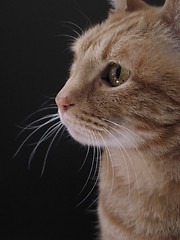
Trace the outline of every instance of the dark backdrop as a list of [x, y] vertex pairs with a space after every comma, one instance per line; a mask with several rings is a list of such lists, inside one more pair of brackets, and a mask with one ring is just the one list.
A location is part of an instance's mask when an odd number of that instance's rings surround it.
[[[79, 194], [88, 177], [91, 166], [93, 151], [91, 150], [87, 161], [82, 170], [78, 171], [86, 156], [87, 149], [75, 143], [68, 138], [65, 132], [61, 139], [57, 139], [50, 150], [43, 175], [41, 175], [47, 148], [53, 138], [40, 145], [31, 163], [30, 169], [28, 165], [29, 157], [34, 147], [33, 143], [38, 141], [47, 128], [34, 134], [21, 149], [15, 158], [12, 157], [25, 138], [29, 136], [32, 131], [25, 131], [17, 138], [20, 131], [19, 125], [23, 126], [50, 113], [55, 113], [58, 109], [49, 109], [38, 112], [24, 123], [22, 121], [29, 115], [38, 110], [41, 105], [54, 104], [54, 97], [65, 82], [68, 76], [68, 69], [71, 63], [71, 54], [68, 48], [72, 38], [64, 35], [77, 36], [72, 30], [81, 31], [69, 21], [85, 29], [91, 24], [101, 21], [106, 17], [109, 6], [105, 0], [93, 0], [89, 1], [79, 0], [33, 0], [19, 1], [10, 0], [1, 2], [0, 10], [1, 24], [1, 43], [0, 47], [1, 73], [0, 87], [1, 95], [1, 122], [0, 126], [1, 136], [0, 181], [0, 239], [21, 239], [25, 240], [32, 239], [68, 240], [93, 239], [96, 233], [95, 227], [97, 219], [95, 211], [96, 203], [91, 208], [87, 207], [96, 199], [96, 191], [93, 191], [90, 195], [80, 206], [76, 207], [87, 195], [91, 190], [95, 180], [91, 179], [83, 192]], [[156, 4], [164, 2], [155, 0], [150, 2]]]

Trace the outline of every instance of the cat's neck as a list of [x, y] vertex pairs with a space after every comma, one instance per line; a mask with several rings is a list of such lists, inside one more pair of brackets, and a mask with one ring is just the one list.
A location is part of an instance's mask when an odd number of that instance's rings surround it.
[[[104, 155], [102, 161], [102, 174], [101, 174], [103, 178], [112, 189], [112, 185], [119, 187], [130, 185], [133, 185], [133, 188], [144, 191], [148, 192], [161, 191], [163, 192], [167, 185], [174, 183], [180, 184], [180, 174], [178, 169], [180, 169], [180, 162], [177, 155], [175, 158], [176, 153], [174, 149], [166, 149], [170, 152], [163, 155], [164, 147], [151, 147], [147, 146], [141, 149], [136, 148], [132, 149], [114, 148], [109, 148], [109, 150], [104, 151]], [[177, 154], [178, 152], [178, 142], [177, 144]]]

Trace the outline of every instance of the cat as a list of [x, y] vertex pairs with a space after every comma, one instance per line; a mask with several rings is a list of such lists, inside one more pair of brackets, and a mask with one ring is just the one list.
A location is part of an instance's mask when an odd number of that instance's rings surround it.
[[153, 7], [140, 0], [111, 0], [111, 7], [108, 17], [105, 21], [92, 27], [75, 40], [72, 46], [74, 60], [70, 70], [70, 77], [65, 85], [56, 97], [56, 103], [61, 121], [66, 127], [71, 136], [81, 144], [102, 147], [103, 153], [100, 169], [98, 211], [100, 235], [99, 240], [179, 240], [180, 238], [180, 106], [180, 0], [166, 0], [163, 7]]

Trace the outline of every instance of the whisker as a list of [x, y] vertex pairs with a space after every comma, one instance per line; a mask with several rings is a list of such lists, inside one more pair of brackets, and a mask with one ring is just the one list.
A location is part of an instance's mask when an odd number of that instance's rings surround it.
[[18, 149], [14, 155], [15, 158], [19, 152], [26, 142], [37, 132], [42, 128], [47, 125], [51, 123], [56, 120], [58, 119], [56, 118], [51, 118], [50, 120], [37, 127], [29, 136], [28, 134], [28, 137], [23, 141]]
[[77, 35], [77, 37], [81, 38], [79, 37], [81, 37], [80, 33], [75, 30], [72, 31]]
[[144, 142], [145, 140], [131, 130], [125, 127], [124, 126], [109, 120], [102, 118], [102, 120], [104, 120], [106, 122], [113, 124], [113, 125], [118, 127], [119, 128], [123, 128], [129, 132], [130, 133], [131, 133], [136, 137], [140, 139]]
[[61, 130], [63, 126], [61, 126], [58, 130], [57, 132], [53, 138], [47, 150], [44, 161], [42, 169], [41, 176], [44, 174], [45, 167], [47, 160], [48, 155], [53, 143], [55, 140], [57, 136]]
[[[117, 140], [122, 148], [126, 154], [129, 161], [132, 167], [135, 178], [137, 188], [138, 196], [138, 208], [139, 210], [139, 205], [140, 201], [139, 197], [140, 195], [139, 184], [137, 174], [133, 164], [133, 162], [130, 156], [126, 150], [122, 145], [122, 143], [121, 145], [118, 139]], [[107, 132], [112, 136], [114, 135], [112, 134], [106, 129]], [[116, 139], [115, 136], [114, 138]], [[120, 132], [119, 133], [120, 135]]]
[[56, 123], [49, 128], [42, 136], [36, 145], [31, 154], [29, 158], [29, 167], [30, 169], [30, 165], [33, 158], [38, 148], [41, 144], [43, 142], [52, 136], [54, 132], [55, 132], [58, 127], [59, 129], [59, 125], [61, 126], [59, 122], [57, 123]]
[[[93, 169], [95, 160], [95, 147], [93, 147], [93, 157], [91, 166], [89, 174], [87, 179], [84, 185], [79, 194], [81, 194], [84, 190], [88, 183], [92, 174]], [[90, 136], [92, 137], [92, 143], [94, 140], [92, 135], [90, 132]]]
[[58, 138], [57, 142], [56, 140], [57, 144], [58, 144], [62, 138], [63, 135], [66, 130], [66, 128], [61, 122], [62, 126], [61, 130], [62, 130], [59, 137]]
[[[99, 179], [101, 167], [102, 165], [102, 159], [101, 148], [97, 146], [97, 147], [99, 150], [99, 155], [98, 153], [99, 158], [98, 157], [97, 162], [98, 160], [99, 159], [99, 169], [97, 178]], [[98, 201], [99, 197], [99, 194], [95, 199], [88, 207], [89, 208], [90, 208]]]
[[[134, 132], [123, 126], [121, 127], [125, 129], [124, 130], [130, 133], [131, 133], [141, 140], [142, 140], [142, 142], [146, 144], [146, 145], [151, 151], [151, 153], [157, 157], [158, 157], [158, 158], [161, 162], [165, 170], [166, 170], [166, 168], [163, 161], [162, 160], [162, 159], [157, 156], [156, 153], [155, 154], [152, 150], [152, 147], [142, 138], [136, 134]], [[153, 180], [155, 181], [154, 177], [152, 175]]]
[[78, 173], [82, 170], [87, 160], [89, 154], [90, 148], [89, 143], [88, 146], [85, 158], [81, 166], [78, 171]]
[[[97, 185], [99, 178], [99, 177], [98, 175], [93, 186], [89, 192], [86, 196], [87, 197], [83, 197], [85, 198], [77, 205], [77, 207], [81, 205], [81, 204], [87, 200], [87, 199], [91, 194]], [[93, 159], [93, 161], [94, 161], [94, 160]], [[99, 173], [98, 174], [99, 176]], [[89, 176], [90, 176], [90, 175], [89, 174]]]
[[[101, 166], [101, 149], [98, 145], [97, 143], [97, 139], [94, 133], [95, 142], [96, 142], [97, 153], [96, 166], [93, 178], [94, 179], [96, 175], [96, 173], [98, 173], [96, 179], [97, 181], [95, 182], [98, 182], [100, 174]], [[97, 202], [97, 201], [99, 197], [98, 195], [93, 202], [87, 207], [90, 208]], [[99, 170], [98, 168], [99, 166]]]
[[77, 206], [77, 207], [80, 206], [84, 201], [85, 203], [85, 201], [91, 194], [97, 185], [99, 177], [97, 177], [95, 182], [92, 188], [88, 194], [86, 196]]
[[57, 108], [56, 104], [50, 104], [45, 107], [42, 107], [46, 104], [44, 103], [43, 103], [38, 110], [37, 110], [31, 114], [23, 120], [23, 124], [25, 122], [33, 116], [38, 113], [42, 111], [53, 109], [57, 109]]
[[[77, 24], [70, 21], [62, 21], [62, 23], [68, 24], [73, 26], [80, 30], [81, 34], [84, 33], [84, 30], [78, 25]], [[78, 35], [80, 36], [79, 32]]]
[[79, 8], [79, 12], [86, 20], [88, 25], [91, 26], [92, 26], [92, 24], [90, 18], [80, 9]]
[[[130, 198], [131, 193], [130, 180], [130, 175], [128, 167], [124, 154], [122, 150], [123, 148], [118, 139], [110, 132], [106, 129], [103, 130], [106, 131], [107, 131], [109, 135], [111, 135], [116, 142], [117, 142], [118, 150], [120, 150], [121, 153], [123, 157], [123, 161], [124, 161], [127, 173], [128, 183], [128, 203]], [[120, 144], [121, 148], [119, 146]]]
[[36, 120], [24, 127], [19, 127], [24, 129], [18, 134], [17, 139], [21, 134], [22, 136], [22, 133], [26, 130], [36, 129], [37, 128], [41, 126], [43, 124], [37, 125], [35, 125], [35, 124], [50, 118], [55, 120], [58, 119], [59, 119], [59, 117], [57, 113], [55, 114], [50, 114]]
[[113, 190], [114, 182], [114, 178], [115, 176], [113, 162], [112, 157], [109, 149], [108, 146], [105, 141], [100, 132], [99, 134], [102, 139], [102, 141], [103, 141], [108, 153], [111, 165], [112, 173], [112, 179], [110, 191], [109, 195], [106, 201], [106, 205], [107, 205], [109, 201]]
[[93, 133], [94, 138], [95, 142], [95, 146], [97, 146], [96, 148], [97, 152], [96, 157], [96, 162], [95, 169], [94, 173], [93, 178], [94, 179], [98, 170], [98, 167], [99, 163], [98, 165], [99, 154], [99, 150], [98, 146], [97, 141], [96, 135]]
[[[110, 128], [117, 132], [125, 138], [136, 150], [143, 161], [146, 167], [147, 168], [150, 175], [153, 181], [155, 182], [155, 180], [149, 167], [146, 161], [141, 153], [135, 144], [125, 135], [121, 132], [111, 126], [110, 127]], [[113, 122], [109, 120], [103, 119], [103, 120], [112, 124], [118, 127], [119, 128], [123, 128], [124, 130], [129, 132], [130, 135], [130, 133], [132, 134], [136, 137], [140, 139], [144, 142], [146, 142], [143, 139], [132, 131], [127, 128], [123, 126]]]
[[73, 40], [74, 41], [78, 40], [77, 39], [77, 38], [71, 35], [67, 34], [59, 34], [55, 36], [58, 37], [66, 37]]
[[119, 127], [117, 128], [122, 128], [128, 132], [133, 135], [137, 138], [139, 139], [144, 143], [151, 149], [151, 146], [147, 144], [145, 140], [140, 136], [135, 133], [131, 130], [124, 126], [109, 120], [102, 118], [102, 120], [104, 120], [106, 122], [113, 124], [113, 125]]
[[[98, 153], [98, 149], [97, 151], [97, 155], [96, 152], [96, 147], [94, 146], [97, 146], [97, 140], [95, 135], [94, 132], [90, 132], [89, 130], [89, 133], [92, 139], [93, 145], [93, 158], [90, 171], [88, 178], [82, 190], [80, 191], [82, 192], [86, 186], [89, 181], [90, 177], [91, 177], [95, 161], [96, 160], [95, 172], [93, 176], [93, 180], [94, 179], [97, 172], [98, 172], [98, 174], [96, 178], [95, 182], [93, 186], [89, 192], [86, 196], [77, 206], [77, 207], [81, 205], [90, 195], [93, 191], [97, 185], [99, 178], [100, 171], [98, 171], [98, 158], [99, 154]], [[89, 207], [93, 205], [91, 203], [91, 205]]]
[[131, 140], [126, 136], [116, 129], [112, 127], [111, 126], [112, 129], [120, 134], [125, 138], [127, 139], [127, 140], [135, 149], [136, 150], [143, 161], [145, 165], [148, 170], [151, 177], [153, 181], [155, 181], [153, 176], [148, 165], [146, 161], [139, 150], [138, 149], [135, 145], [136, 144], [133, 144]]

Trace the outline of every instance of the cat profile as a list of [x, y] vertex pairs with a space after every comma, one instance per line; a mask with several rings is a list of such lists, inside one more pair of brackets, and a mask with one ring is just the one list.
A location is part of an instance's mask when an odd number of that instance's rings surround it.
[[180, 0], [166, 0], [163, 7], [153, 7], [140, 0], [111, 0], [112, 8], [107, 19], [103, 22], [91, 28], [84, 33], [74, 42], [72, 49], [74, 56], [74, 61], [70, 70], [70, 76], [66, 84], [56, 97], [56, 101], [59, 111], [60, 118], [72, 137], [83, 145], [102, 147], [103, 153], [100, 172], [98, 210], [100, 234], [100, 239], [105, 240], [180, 240], [180, 119]]

